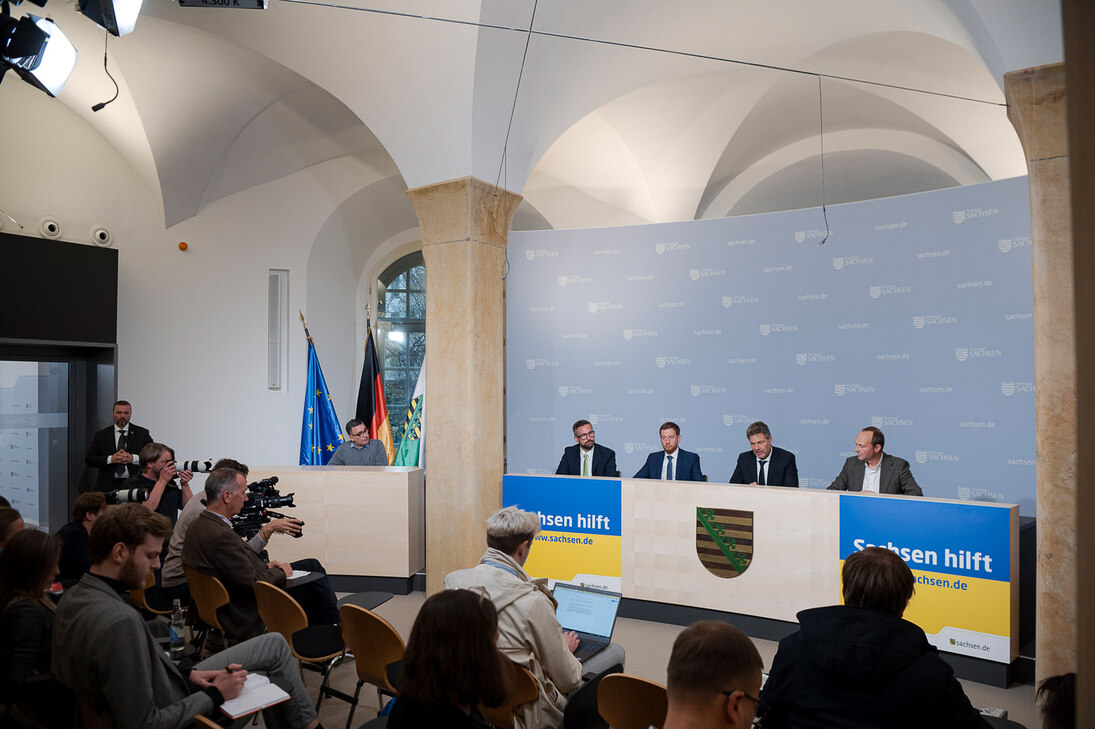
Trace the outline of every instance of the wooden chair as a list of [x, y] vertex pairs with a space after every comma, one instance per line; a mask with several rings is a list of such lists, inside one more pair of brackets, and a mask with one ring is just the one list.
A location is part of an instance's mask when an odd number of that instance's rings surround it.
[[227, 635], [218, 618], [218, 609], [228, 603], [230, 599], [226, 589], [218, 578], [197, 571], [189, 567], [184, 567], [193, 604], [197, 610], [198, 616], [205, 625], [199, 629], [198, 650], [198, 657], [202, 656], [209, 630], [214, 629], [219, 631], [226, 647], [228, 643]]
[[155, 579], [154, 574], [150, 573], [145, 583], [141, 588], [130, 590], [129, 595], [132, 602], [139, 608], [150, 613], [157, 615], [169, 615], [173, 612], [172, 608], [163, 609], [154, 607], [148, 602], [146, 593], [151, 587], [155, 585]]
[[563, 729], [608, 729], [608, 725], [600, 715], [597, 708], [598, 686], [606, 675], [617, 673], [622, 673], [623, 667], [620, 663], [606, 669], [582, 685], [578, 690], [571, 694], [565, 705], [563, 719]]
[[663, 727], [667, 711], [667, 699], [665, 686], [639, 677], [621, 673], [605, 676], [600, 682], [597, 693], [598, 711], [613, 729], [647, 729], [651, 727]]
[[195, 716], [194, 723], [194, 729], [223, 729], [222, 727], [212, 720], [200, 714]]
[[373, 612], [353, 604], [343, 604], [339, 610], [342, 632], [349, 650], [353, 653], [358, 680], [352, 701], [346, 727], [350, 729], [363, 684], [368, 683], [377, 687], [378, 705], [383, 708], [383, 695], [395, 696], [395, 689], [388, 675], [387, 666], [402, 659], [405, 645], [398, 631], [388, 622]]
[[340, 628], [336, 625], [321, 625], [309, 626], [304, 610], [288, 592], [268, 582], [259, 580], [254, 584], [254, 588], [258, 612], [269, 631], [280, 633], [289, 645], [293, 654], [300, 662], [301, 667], [321, 673], [323, 678], [315, 706], [317, 711], [325, 694], [353, 703], [351, 697], [329, 686], [330, 672], [345, 653], [346, 647]]
[[539, 688], [535, 678], [529, 670], [504, 657], [503, 662], [507, 692], [506, 700], [500, 707], [487, 707], [480, 704], [478, 708], [486, 720], [492, 725], [506, 729], [511, 729], [515, 726], [514, 713], [516, 707], [539, 698]]

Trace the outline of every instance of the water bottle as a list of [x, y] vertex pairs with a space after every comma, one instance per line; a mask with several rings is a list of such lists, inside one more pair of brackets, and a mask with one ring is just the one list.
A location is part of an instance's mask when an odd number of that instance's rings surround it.
[[185, 621], [184, 614], [180, 599], [173, 600], [173, 610], [170, 623], [170, 653], [172, 658], [180, 658], [186, 650], [186, 642]]

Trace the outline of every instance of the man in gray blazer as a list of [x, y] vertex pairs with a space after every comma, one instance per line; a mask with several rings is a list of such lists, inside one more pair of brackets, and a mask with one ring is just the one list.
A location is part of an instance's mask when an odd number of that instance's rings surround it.
[[129, 503], [108, 509], [98, 518], [90, 536], [91, 567], [76, 586], [67, 591], [54, 617], [52, 641], [52, 674], [109, 723], [119, 729], [181, 729], [192, 726], [196, 714], [210, 716], [221, 703], [240, 694], [248, 670], [262, 673], [288, 693], [291, 698], [263, 712], [267, 726], [291, 729], [316, 729], [319, 720], [302, 682], [289, 647], [279, 633], [266, 634], [234, 646], [199, 663], [187, 675], [180, 671], [157, 644], [137, 611], [123, 597], [129, 589], [140, 587], [158, 565], [164, 537], [171, 533], [170, 521], [140, 504]]
[[907, 460], [883, 453], [884, 435], [878, 427], [867, 427], [858, 434], [856, 440], [856, 455], [847, 459], [840, 473], [828, 489], [833, 490], [863, 491], [886, 494], [900, 494], [922, 496], [923, 492], [914, 479]]

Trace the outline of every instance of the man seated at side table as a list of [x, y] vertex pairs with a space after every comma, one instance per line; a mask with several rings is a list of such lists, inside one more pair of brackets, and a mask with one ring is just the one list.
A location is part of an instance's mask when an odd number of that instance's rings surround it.
[[781, 641], [760, 699], [770, 708], [764, 723], [765, 729], [873, 729], [881, 726], [896, 729], [946, 728], [951, 729], [989, 729], [989, 725], [969, 701], [950, 667], [926, 638], [923, 629], [901, 618], [914, 592], [914, 577], [908, 565], [894, 552], [880, 547], [870, 547], [847, 556], [841, 573], [844, 605], [808, 609], [798, 613], [800, 630]]
[[192, 725], [197, 714], [210, 716], [221, 703], [240, 694], [248, 670], [262, 673], [288, 693], [291, 698], [265, 711], [266, 726], [293, 729], [313, 729], [320, 724], [288, 646], [281, 634], [267, 634], [239, 644], [202, 661], [186, 674], [180, 671], [153, 638], [140, 615], [126, 600], [125, 591], [142, 586], [153, 569], [158, 567], [163, 540], [171, 531], [169, 520], [139, 504], [126, 504], [110, 508], [98, 519], [90, 537], [91, 569], [63, 598], [54, 618], [52, 644], [52, 672], [57, 680], [74, 691], [89, 707], [117, 729], [181, 729]]
[[[213, 470], [205, 483], [206, 509], [188, 526], [182, 550], [182, 565], [219, 579], [227, 590], [231, 601], [217, 613], [229, 639], [242, 640], [262, 633], [265, 627], [258, 613], [253, 587], [255, 582], [262, 580], [283, 588], [295, 565], [276, 561], [267, 562], [246, 545], [232, 528], [231, 518], [239, 513], [247, 499], [247, 484], [241, 472], [227, 468]], [[311, 625], [338, 623], [337, 601], [325, 575], [322, 580], [307, 583], [292, 591], [292, 596], [300, 603]]]
[[540, 688], [540, 699], [520, 707], [518, 717], [524, 729], [539, 727], [554, 729], [561, 727], [567, 694], [579, 687], [583, 673], [598, 673], [614, 665], [624, 663], [624, 649], [614, 642], [582, 663], [573, 655], [580, 642], [574, 632], [563, 633], [555, 614], [557, 604], [544, 578], [532, 579], [523, 568], [536, 535], [541, 531], [538, 515], [510, 506], [495, 512], [487, 520], [487, 550], [476, 567], [452, 572], [443, 579], [446, 589], [483, 589], [498, 611], [498, 648], [505, 656], [532, 672]]
[[759, 700], [763, 663], [755, 646], [745, 634], [730, 624], [719, 621], [702, 621], [693, 624], [680, 633], [674, 643], [667, 669], [667, 688], [668, 710], [663, 729], [750, 729], [755, 718], [763, 718], [763, 709]]
[[345, 428], [350, 440], [341, 444], [332, 456], [327, 465], [336, 466], [388, 466], [387, 454], [383, 442], [377, 439], [370, 439], [367, 426], [360, 419], [352, 419], [346, 423]]

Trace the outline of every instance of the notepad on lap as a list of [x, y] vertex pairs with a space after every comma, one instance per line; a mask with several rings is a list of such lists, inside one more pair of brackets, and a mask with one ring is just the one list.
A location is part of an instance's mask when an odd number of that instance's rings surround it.
[[235, 719], [282, 702], [290, 698], [289, 694], [264, 676], [252, 673], [247, 675], [243, 690], [236, 698], [225, 701], [220, 707], [221, 711], [231, 718]]

